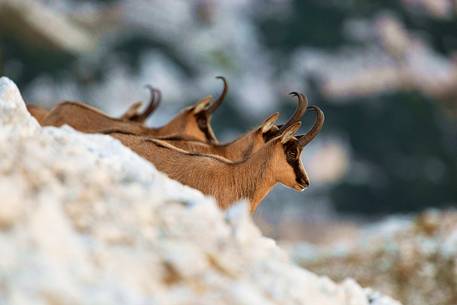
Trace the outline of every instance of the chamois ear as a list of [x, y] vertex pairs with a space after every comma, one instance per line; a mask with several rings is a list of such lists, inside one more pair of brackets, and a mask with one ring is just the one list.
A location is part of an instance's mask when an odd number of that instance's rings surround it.
[[266, 119], [263, 121], [260, 128], [262, 133], [265, 133], [269, 131], [273, 126], [279, 117], [279, 112], [276, 112], [271, 115]]
[[195, 114], [196, 114], [202, 111], [207, 109], [209, 105], [212, 100], [213, 99], [211, 95], [206, 97], [205, 97], [199, 100], [194, 107], [193, 112]]
[[134, 116], [138, 113], [139, 107], [140, 109], [143, 103], [140, 101], [131, 105], [128, 109], [122, 116], [121, 118], [123, 119], [127, 119], [127, 120]]
[[281, 143], [284, 144], [290, 140], [295, 134], [297, 132], [301, 125], [301, 123], [302, 122], [298, 121], [286, 128], [281, 136]]

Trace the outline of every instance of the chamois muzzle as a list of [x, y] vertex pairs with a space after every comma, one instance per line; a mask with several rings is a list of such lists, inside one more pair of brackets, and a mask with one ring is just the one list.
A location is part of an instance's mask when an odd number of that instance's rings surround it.
[[300, 177], [299, 180], [297, 180], [298, 185], [296, 189], [298, 191], [304, 191], [308, 186], [309, 188], [310, 183], [309, 179], [305, 173], [305, 175], [304, 177]]
[[223, 82], [223, 90], [221, 94], [218, 99], [211, 104], [206, 110], [206, 112], [210, 114], [212, 113], [221, 105], [225, 98], [228, 91], [228, 84], [225, 78], [221, 76], [217, 76], [216, 78], [222, 80]]
[[285, 124], [282, 125], [278, 131], [278, 134], [280, 134], [295, 122], [299, 121], [306, 111], [307, 110], [308, 102], [307, 98], [302, 94], [300, 92], [300, 94], [296, 92], [292, 92], [288, 94], [294, 96], [298, 97], [298, 102], [297, 107], [295, 111]]
[[297, 137], [299, 142], [299, 146], [303, 147], [313, 140], [315, 138], [322, 128], [324, 123], [325, 118], [324, 114], [320, 108], [317, 106], [314, 105], [307, 107], [307, 110], [315, 111], [316, 113], [316, 118], [313, 127], [305, 134]]

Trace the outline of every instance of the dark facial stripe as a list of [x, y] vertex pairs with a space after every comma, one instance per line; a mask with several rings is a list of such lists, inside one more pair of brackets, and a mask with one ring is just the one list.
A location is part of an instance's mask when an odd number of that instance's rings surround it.
[[206, 138], [209, 143], [213, 143], [217, 142], [217, 141], [214, 136], [214, 135], [209, 126], [208, 119], [208, 114], [204, 111], [202, 111], [198, 113], [197, 112], [196, 117], [197, 123], [199, 128], [204, 134]]
[[[300, 149], [297, 149], [297, 143], [290, 141], [284, 145], [283, 148], [284, 153], [287, 161], [289, 165], [293, 168], [295, 176], [295, 179], [298, 184], [303, 185], [307, 181], [306, 177], [300, 168]], [[294, 158], [288, 157], [288, 151], [292, 150], [297, 150], [297, 156]]]

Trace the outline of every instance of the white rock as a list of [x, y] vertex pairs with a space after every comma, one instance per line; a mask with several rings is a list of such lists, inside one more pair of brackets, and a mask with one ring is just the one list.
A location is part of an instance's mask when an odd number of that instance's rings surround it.
[[23, 0], [2, 0], [0, 3], [0, 18], [9, 22], [8, 27], [9, 31], [30, 45], [34, 45], [49, 49], [68, 52], [74, 54], [82, 53], [94, 50], [97, 42], [94, 35], [67, 16], [63, 14], [50, 9], [39, 1]]

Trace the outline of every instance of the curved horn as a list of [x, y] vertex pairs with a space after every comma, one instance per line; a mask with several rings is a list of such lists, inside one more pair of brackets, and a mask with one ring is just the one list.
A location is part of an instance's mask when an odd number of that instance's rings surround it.
[[144, 111], [135, 118], [136, 121], [144, 122], [150, 114], [154, 112], [160, 104], [161, 99], [162, 95], [160, 90], [155, 88], [150, 85], [149, 85], [144, 86], [148, 89], [149, 89], [151, 97], [150, 96], [150, 101], [148, 105]]
[[306, 112], [308, 104], [308, 100], [307, 99], [303, 94], [295, 92], [292, 92], [288, 94], [294, 96], [298, 97], [298, 102], [297, 107], [293, 115], [289, 118], [287, 122], [281, 126], [278, 132], [280, 134], [291, 125], [298, 120], [300, 120], [304, 113]]
[[322, 129], [325, 119], [324, 113], [322, 111], [318, 106], [313, 105], [306, 108], [309, 110], [311, 110], [316, 112], [316, 118], [313, 127], [304, 135], [298, 136], [299, 143], [302, 147], [306, 145], [314, 139], [320, 131]]
[[223, 90], [221, 94], [217, 100], [212, 103], [210, 107], [206, 110], [208, 113], [212, 113], [221, 105], [225, 98], [228, 91], [228, 84], [225, 78], [221, 76], [218, 76], [215, 78], [220, 79], [223, 81]]

